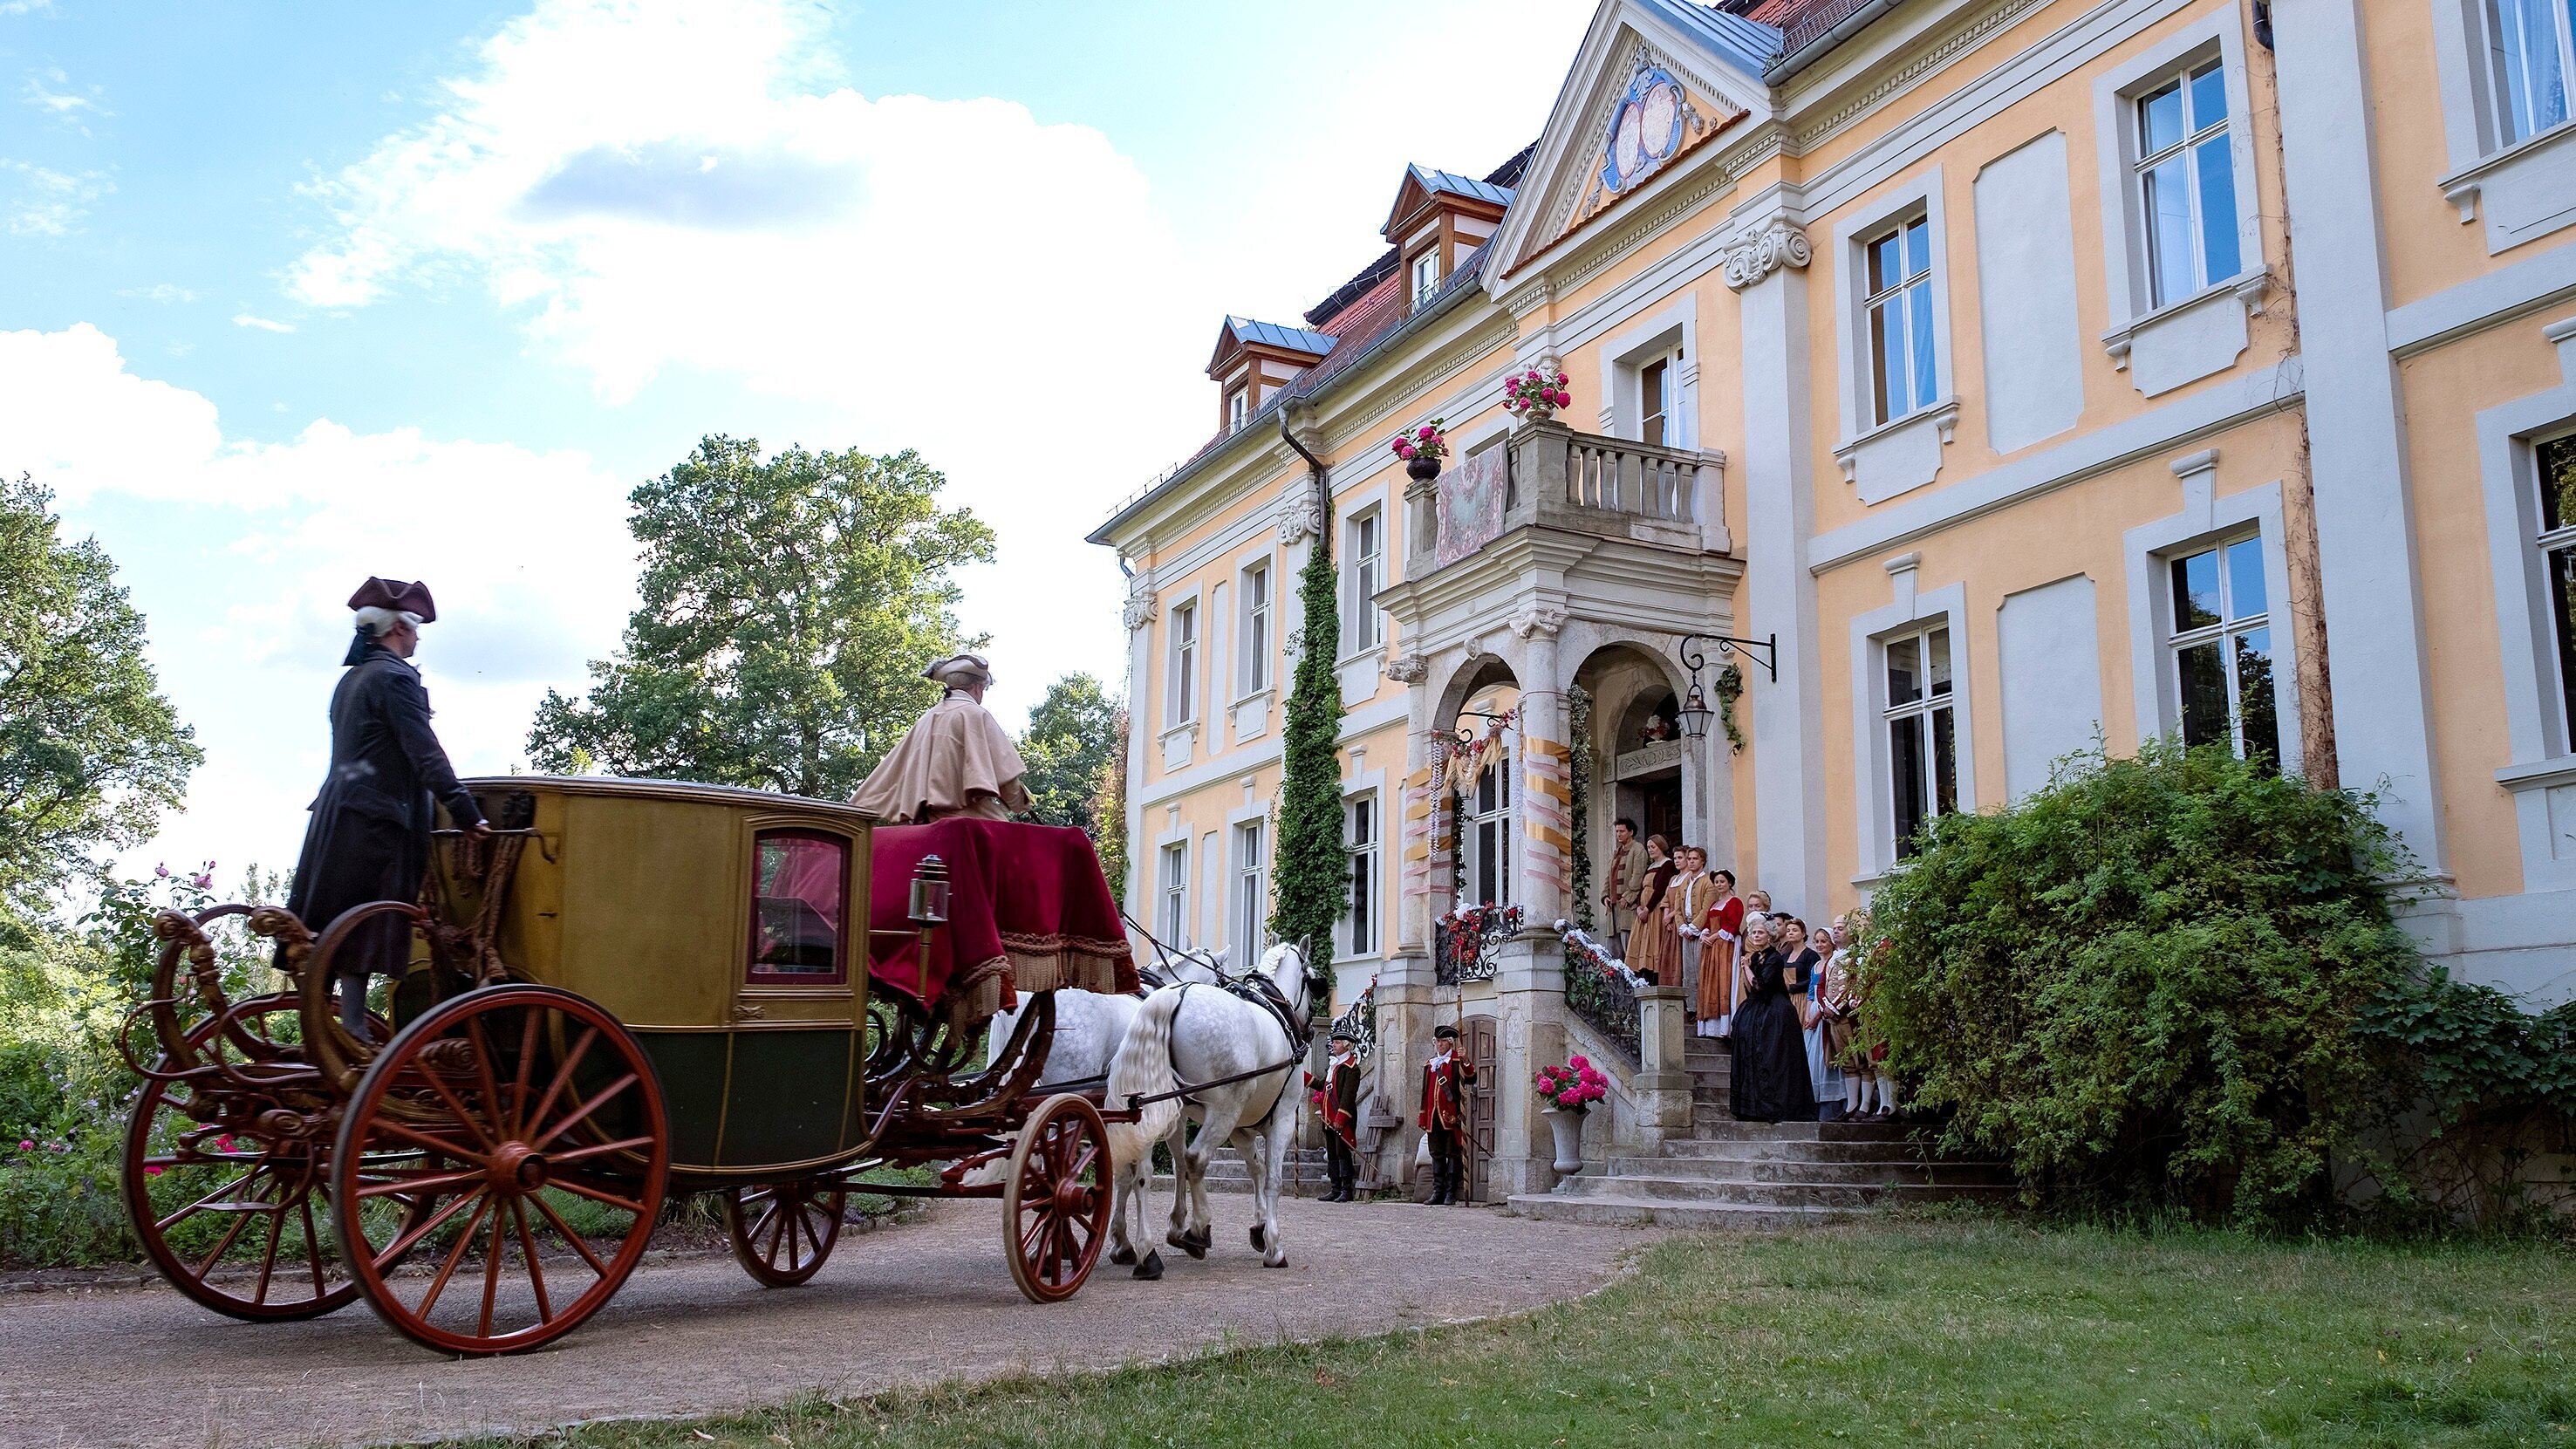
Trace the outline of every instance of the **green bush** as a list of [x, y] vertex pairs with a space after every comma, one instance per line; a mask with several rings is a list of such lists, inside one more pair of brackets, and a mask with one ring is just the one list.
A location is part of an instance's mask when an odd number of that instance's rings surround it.
[[2382, 891], [2402, 860], [2366, 796], [2318, 791], [2214, 747], [2189, 750], [2158, 740], [2130, 759], [2075, 757], [2049, 786], [2002, 812], [1940, 817], [1917, 854], [1875, 893], [1866, 974], [1869, 1012], [1921, 1106], [1948, 1112], [1948, 1146], [2003, 1154], [2037, 1192], [2063, 1205], [2094, 1208], [2171, 1208], [2238, 1221], [2278, 1220], [2320, 1200], [2330, 1151], [2375, 1097], [2372, 1044], [2355, 1027], [2417, 960]]

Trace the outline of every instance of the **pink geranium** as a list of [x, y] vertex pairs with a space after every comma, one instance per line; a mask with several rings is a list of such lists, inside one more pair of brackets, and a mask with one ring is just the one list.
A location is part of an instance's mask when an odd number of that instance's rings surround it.
[[1391, 449], [1399, 458], [1409, 462], [1419, 458], [1438, 460], [1449, 456], [1450, 452], [1445, 433], [1445, 419], [1436, 418], [1408, 433], [1400, 433], [1391, 440]]
[[1506, 411], [1515, 415], [1525, 415], [1535, 408], [1563, 408], [1571, 405], [1571, 393], [1565, 388], [1566, 378], [1562, 373], [1554, 374], [1553, 379], [1533, 368], [1508, 380], [1503, 404]]

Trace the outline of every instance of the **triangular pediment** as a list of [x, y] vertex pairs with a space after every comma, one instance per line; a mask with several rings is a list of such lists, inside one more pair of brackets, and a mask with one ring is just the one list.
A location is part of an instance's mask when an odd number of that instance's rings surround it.
[[1488, 288], [1622, 205], [1721, 135], [1772, 107], [1759, 73], [1778, 48], [1779, 31], [1687, 0], [1604, 0], [1577, 55], [1491, 254]]

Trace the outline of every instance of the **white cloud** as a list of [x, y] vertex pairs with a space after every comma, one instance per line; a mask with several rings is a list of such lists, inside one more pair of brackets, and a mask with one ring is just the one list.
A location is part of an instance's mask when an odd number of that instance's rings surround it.
[[114, 189], [101, 172], [64, 173], [30, 163], [0, 157], [0, 172], [14, 173], [21, 179], [17, 195], [10, 200], [8, 228], [13, 234], [32, 236], [61, 236], [70, 233], [87, 214], [88, 205]]
[[232, 319], [235, 325], [281, 334], [292, 333], [296, 330], [292, 324], [261, 317], [245, 312], [236, 314]]
[[193, 303], [198, 296], [193, 291], [170, 283], [160, 283], [148, 287], [119, 289], [115, 295], [163, 303]]
[[189, 810], [128, 862], [221, 860], [227, 882], [242, 863], [290, 864], [328, 751], [323, 715], [347, 629], [346, 596], [368, 574], [429, 579], [442, 607], [422, 654], [446, 742], [461, 770], [497, 773], [519, 760], [532, 710], [548, 684], [578, 689], [586, 660], [610, 653], [633, 598], [634, 548], [625, 528], [627, 485], [582, 453], [428, 437], [413, 428], [363, 434], [323, 420], [276, 444], [227, 439], [213, 405], [199, 394], [134, 375], [111, 339], [85, 323], [61, 332], [0, 332], [0, 469], [51, 485], [72, 528], [100, 536], [148, 620], [161, 682], [209, 753], [191, 789]]
[[96, 87], [89, 96], [70, 89], [69, 75], [60, 68], [51, 69], [31, 73], [20, 93], [22, 101], [37, 108], [56, 120], [86, 131], [79, 123], [84, 114], [103, 116], [112, 114], [95, 99]]
[[9, 16], [50, 11], [52, 7], [52, 0], [0, 0], [0, 16]]

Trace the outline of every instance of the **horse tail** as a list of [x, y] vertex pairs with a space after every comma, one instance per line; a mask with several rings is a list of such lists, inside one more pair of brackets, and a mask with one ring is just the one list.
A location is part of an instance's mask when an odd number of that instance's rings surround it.
[[1187, 989], [1170, 987], [1156, 992], [1141, 1005], [1112, 1062], [1105, 1103], [1114, 1110], [1123, 1109], [1132, 1096], [1163, 1096], [1162, 1100], [1145, 1104], [1137, 1124], [1112, 1124], [1113, 1155], [1123, 1159], [1133, 1151], [1145, 1152], [1173, 1128], [1183, 1107], [1177, 1097], [1167, 1095], [1179, 1086], [1172, 1058], [1173, 1025]]

